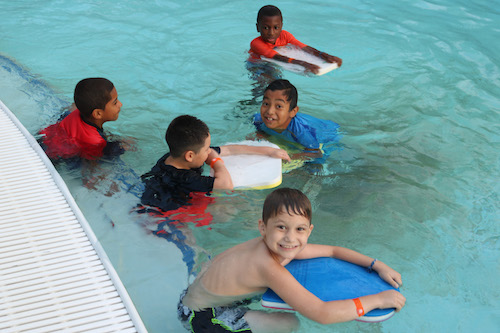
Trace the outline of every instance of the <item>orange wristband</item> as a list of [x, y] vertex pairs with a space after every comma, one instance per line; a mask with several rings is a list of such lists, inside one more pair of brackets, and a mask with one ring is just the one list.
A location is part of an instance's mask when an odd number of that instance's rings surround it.
[[210, 167], [213, 168], [213, 166], [214, 166], [216, 162], [220, 161], [224, 161], [219, 157], [212, 159], [210, 163]]
[[292, 58], [288, 58], [288, 63], [290, 63], [294, 60], [296, 59]]
[[357, 315], [360, 317], [364, 315], [364, 313], [365, 313], [361, 302], [359, 298], [356, 298], [352, 300], [355, 303]]

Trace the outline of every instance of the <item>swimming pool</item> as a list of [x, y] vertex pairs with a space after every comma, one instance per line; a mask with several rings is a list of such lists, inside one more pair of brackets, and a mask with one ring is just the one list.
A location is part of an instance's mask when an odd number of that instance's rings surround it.
[[[315, 228], [310, 241], [346, 246], [383, 260], [402, 273], [407, 306], [393, 318], [381, 324], [347, 323], [328, 326], [331, 331], [427, 332], [432, 331], [492, 331], [499, 326], [499, 182], [500, 47], [497, 41], [500, 14], [490, 1], [354, 1], [347, 3], [338, 1], [276, 2], [284, 14], [284, 28], [312, 46], [344, 59], [342, 68], [317, 79], [284, 72], [284, 76], [298, 87], [300, 111], [338, 122], [344, 132], [343, 149], [332, 154], [321, 173], [313, 174], [305, 167], [284, 175], [283, 185], [300, 188], [313, 200]], [[140, 150], [123, 155], [123, 161], [139, 174], [146, 172], [166, 149], [163, 136], [170, 119], [180, 114], [191, 113], [208, 122], [215, 144], [240, 140], [254, 131], [247, 117], [259, 109], [252, 101], [252, 84], [244, 65], [250, 40], [256, 36], [255, 21], [256, 11], [268, 2], [193, 1], [188, 3], [119, 1], [77, 2], [65, 0], [39, 3], [3, 2], [0, 14], [0, 52], [24, 67], [12, 70], [0, 65], [0, 97], [32, 133], [51, 122], [57, 112], [70, 101], [75, 83], [83, 77], [98, 75], [113, 80], [124, 105], [119, 120], [106, 126], [113, 133], [135, 137]], [[187, 270], [177, 246], [153, 235], [128, 212], [137, 199], [123, 193], [109, 197], [81, 186], [80, 173], [62, 168], [61, 174], [114, 264], [150, 332], [178, 332], [181, 328], [174, 309], [179, 295], [188, 282]], [[189, 227], [200, 260], [257, 235], [255, 225], [264, 197], [270, 191], [251, 191], [218, 197], [211, 210], [217, 222], [208, 227]], [[303, 332], [323, 332], [326, 328], [301, 317]]]

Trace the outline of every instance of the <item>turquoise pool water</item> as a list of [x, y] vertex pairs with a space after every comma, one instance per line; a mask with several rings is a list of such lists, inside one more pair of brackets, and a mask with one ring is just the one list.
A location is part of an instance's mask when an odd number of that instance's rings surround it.
[[[346, 323], [324, 327], [301, 317], [301, 332], [382, 332], [493, 331], [500, 327], [499, 193], [500, 73], [500, 13], [497, 1], [352, 1], [348, 3], [338, 1], [276, 2], [284, 13], [284, 27], [300, 40], [344, 59], [342, 68], [321, 77], [307, 77], [284, 72], [284, 76], [298, 87], [300, 111], [338, 122], [344, 132], [343, 149], [332, 154], [319, 174], [303, 167], [284, 175], [283, 185], [302, 189], [313, 200], [315, 229], [310, 241], [349, 247], [385, 261], [402, 273], [407, 306], [393, 318], [380, 324]], [[252, 101], [253, 83], [244, 65], [250, 40], [257, 36], [255, 21], [256, 11], [268, 2], [175, 1], [59, 1], [39, 2], [2, 2], [0, 38], [0, 57], [0, 98], [32, 133], [50, 123], [71, 99], [74, 86], [81, 78], [100, 75], [113, 80], [124, 105], [118, 121], [106, 125], [111, 132], [136, 138], [138, 151], [125, 153], [122, 160], [138, 174], [145, 173], [167, 148], [162, 138], [169, 121], [179, 114], [189, 113], [204, 119], [210, 127], [215, 144], [240, 140], [254, 132], [248, 117], [259, 109]], [[122, 192], [109, 197], [83, 187], [79, 170], [59, 169], [117, 269], [150, 332], [177, 332], [183, 328], [176, 319], [175, 306], [179, 295], [188, 283], [187, 268], [176, 245], [149, 233], [155, 222], [128, 214], [138, 199]], [[208, 228], [189, 226], [189, 243], [197, 249], [198, 261], [257, 235], [256, 224], [267, 190], [220, 195], [210, 209], [216, 222]]]

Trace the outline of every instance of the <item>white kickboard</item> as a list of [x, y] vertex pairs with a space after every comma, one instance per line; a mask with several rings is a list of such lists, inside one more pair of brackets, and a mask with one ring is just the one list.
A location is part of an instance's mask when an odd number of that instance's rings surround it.
[[[265, 189], [277, 187], [282, 183], [282, 163], [281, 159], [260, 155], [231, 155], [222, 157], [225, 165], [231, 176], [233, 183], [235, 189]], [[263, 146], [268, 146], [278, 148], [278, 146], [266, 141], [252, 141], [249, 140], [235, 143], [229, 143], [226, 145], [240, 145]], [[212, 175], [213, 171], [211, 170]]]
[[[339, 67], [338, 66], [337, 63], [330, 63], [320, 58], [308, 53], [297, 47], [292, 45], [277, 47], [275, 49], [279, 54], [287, 57], [305, 61], [312, 64], [318, 65], [320, 68], [319, 72], [314, 75], [323, 75]], [[261, 57], [261, 59], [270, 62], [277, 64], [286, 70], [293, 72], [300, 73], [305, 73], [305, 67], [295, 64], [286, 63], [265, 57]]]

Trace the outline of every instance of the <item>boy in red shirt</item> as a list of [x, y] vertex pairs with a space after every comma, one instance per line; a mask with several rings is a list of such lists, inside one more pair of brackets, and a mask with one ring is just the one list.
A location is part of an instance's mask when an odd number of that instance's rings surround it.
[[268, 5], [261, 8], [258, 13], [257, 20], [257, 31], [262, 35], [254, 39], [251, 43], [251, 48], [249, 52], [252, 59], [258, 59], [262, 56], [280, 61], [301, 65], [309, 72], [316, 73], [320, 70], [318, 66], [304, 61], [298, 60], [281, 55], [273, 48], [290, 44], [300, 47], [306, 52], [321, 58], [330, 63], [336, 62], [340, 68], [342, 63], [342, 59], [317, 50], [299, 41], [290, 33], [282, 29], [283, 21], [281, 12], [276, 6]]
[[124, 152], [119, 142], [109, 142], [103, 130], [103, 124], [108, 121], [117, 121], [122, 104], [118, 99], [118, 94], [112, 82], [104, 78], [88, 78], [80, 81], [75, 87], [74, 98], [76, 109], [60, 121], [40, 131], [42, 145], [48, 157], [54, 159], [82, 158], [88, 160], [94, 160], [106, 155], [118, 155]]

